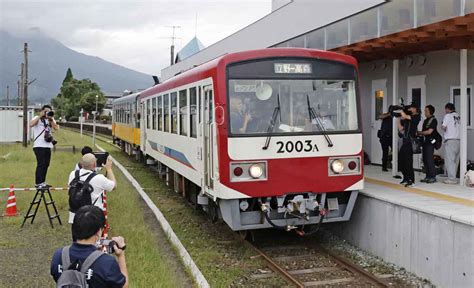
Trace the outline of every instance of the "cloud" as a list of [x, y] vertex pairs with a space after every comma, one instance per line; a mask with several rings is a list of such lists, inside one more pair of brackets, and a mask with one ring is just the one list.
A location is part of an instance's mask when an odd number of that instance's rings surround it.
[[[269, 13], [271, 9], [271, 0], [205, 0], [157, 1], [79, 0], [0, 0], [0, 29], [13, 33], [23, 33], [32, 27], [37, 27], [46, 34], [71, 48], [80, 52], [100, 57], [106, 60], [149, 74], [159, 74], [161, 69], [169, 65], [169, 51], [171, 31], [167, 26], [176, 25], [182, 27], [176, 30], [176, 52], [197, 34], [201, 41], [208, 46], [248, 25]], [[197, 13], [197, 29], [195, 27]]]

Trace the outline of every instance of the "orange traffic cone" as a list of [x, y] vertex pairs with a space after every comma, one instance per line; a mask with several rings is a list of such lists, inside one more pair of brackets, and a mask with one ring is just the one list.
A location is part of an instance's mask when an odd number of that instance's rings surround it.
[[20, 214], [17, 212], [16, 199], [14, 191], [14, 188], [13, 183], [10, 187], [9, 196], [8, 194], [8, 199], [5, 212], [3, 215], [4, 216], [16, 216]]

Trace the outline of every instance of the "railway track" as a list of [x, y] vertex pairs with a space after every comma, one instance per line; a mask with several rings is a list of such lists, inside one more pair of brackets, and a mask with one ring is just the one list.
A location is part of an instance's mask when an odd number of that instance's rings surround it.
[[294, 287], [371, 287], [391, 287], [385, 280], [393, 277], [393, 275], [375, 275], [363, 269], [363, 268], [349, 260], [333, 253], [316, 244], [302, 241], [295, 245], [268, 245], [260, 247], [246, 241], [244, 244], [254, 249], [272, 271], [259, 270], [260, 273], [251, 275], [251, 279], [260, 282], [270, 281], [277, 277], [284, 279], [288, 284]]

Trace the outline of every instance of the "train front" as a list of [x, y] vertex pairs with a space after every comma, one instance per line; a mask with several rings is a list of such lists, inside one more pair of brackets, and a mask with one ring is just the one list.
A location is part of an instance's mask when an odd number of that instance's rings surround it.
[[233, 62], [226, 65], [226, 89], [225, 122], [220, 127], [220, 185], [219, 206], [223, 218], [233, 230], [246, 230], [266, 228], [293, 230], [303, 233], [317, 230], [322, 223], [349, 220], [359, 191], [363, 186], [363, 163], [362, 136], [360, 124], [357, 76], [357, 65], [353, 58], [342, 56], [330, 60], [330, 56], [304, 57], [264, 57], [251, 60]]

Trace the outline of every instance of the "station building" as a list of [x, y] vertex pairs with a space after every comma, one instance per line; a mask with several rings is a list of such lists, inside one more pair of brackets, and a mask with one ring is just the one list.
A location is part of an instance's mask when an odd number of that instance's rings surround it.
[[[392, 104], [399, 104], [402, 97], [405, 104], [416, 102], [421, 108], [429, 104], [435, 106], [439, 133], [444, 113], [444, 105], [449, 102], [453, 102], [461, 116], [461, 144], [460, 175], [464, 175], [468, 161], [474, 161], [474, 101], [473, 97], [474, 73], [474, 0], [278, 0], [273, 0], [271, 13], [228, 37], [191, 55], [182, 56], [179, 62], [163, 69], [161, 75], [163, 80], [227, 53], [273, 47], [300, 47], [334, 51], [354, 56], [360, 63], [360, 90], [363, 130], [364, 148], [373, 163], [381, 164], [382, 153], [377, 134], [381, 123], [376, 118]], [[359, 195], [351, 220], [334, 228], [336, 232], [355, 245], [420, 276], [429, 279], [433, 284], [443, 287], [474, 287], [474, 190], [463, 186], [462, 178], [459, 185], [431, 184], [418, 184], [424, 173], [417, 172], [417, 186], [413, 188], [404, 188], [393, 177], [397, 172], [398, 149], [393, 149], [392, 173], [382, 173], [379, 166], [365, 166], [365, 188]], [[421, 158], [417, 155], [414, 159], [414, 168], [421, 168]], [[443, 148], [434, 152], [443, 157]], [[393, 145], [398, 146], [396, 133]]]
[[[435, 106], [438, 123], [442, 123], [445, 103], [453, 102], [461, 116], [462, 126], [460, 175], [464, 175], [468, 161], [474, 161], [474, 147], [474, 104], [471, 98], [474, 75], [474, 0], [355, 0], [351, 1], [339, 0], [273, 0], [272, 5], [272, 12], [261, 19], [224, 39], [192, 55], [188, 55], [177, 63], [162, 70], [162, 79], [166, 80], [174, 75], [226, 53], [271, 47], [300, 47], [334, 51], [354, 56], [360, 62], [360, 70], [364, 148], [373, 164], [381, 164], [382, 153], [377, 134], [381, 123], [377, 119], [378, 115], [387, 110], [390, 104], [399, 105], [402, 97], [406, 105], [414, 101], [422, 109], [429, 104]], [[397, 149], [393, 149], [393, 175], [397, 172]], [[415, 154], [414, 168], [422, 168], [422, 158]], [[435, 152], [443, 157], [443, 148]]]

